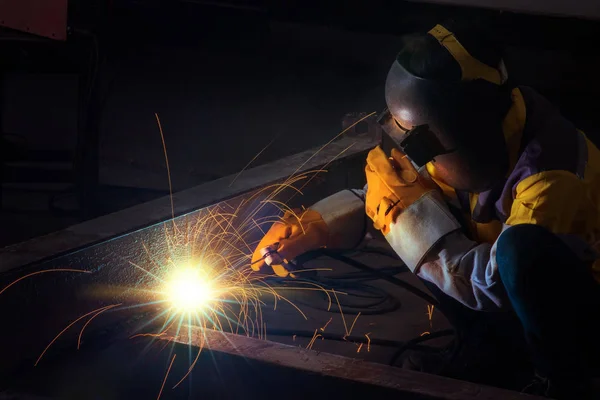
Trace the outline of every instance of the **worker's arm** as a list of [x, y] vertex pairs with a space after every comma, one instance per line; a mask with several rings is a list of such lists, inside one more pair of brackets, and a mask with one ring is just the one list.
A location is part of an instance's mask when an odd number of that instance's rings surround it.
[[489, 263], [491, 250], [488, 244], [479, 245], [467, 239], [459, 230], [461, 227], [451, 213], [444, 201], [441, 192], [427, 179], [418, 173], [408, 158], [397, 150], [393, 150], [389, 159], [379, 147], [369, 153], [365, 170], [368, 188], [366, 195], [366, 213], [373, 221], [375, 228], [381, 231], [391, 246], [410, 269], [421, 277], [433, 283], [450, 296], [472, 308], [481, 309], [499, 308], [504, 304], [501, 290], [493, 263]]
[[329, 247], [337, 249], [351, 249], [359, 245], [365, 237], [367, 225], [366, 217], [364, 211], [364, 191], [356, 189], [347, 189], [334, 194], [312, 205], [310, 209], [317, 211], [322, 217], [328, 228], [330, 239]]
[[[470, 308], [477, 310], [493, 311], [502, 309], [510, 306], [500, 279], [495, 259], [495, 253], [496, 245], [485, 243], [479, 244], [470, 240], [461, 231], [456, 231], [439, 238], [437, 242], [423, 252], [418, 253], [394, 242], [395, 237], [404, 230], [399, 224], [395, 229], [393, 237], [388, 238], [390, 244], [413, 272], [423, 279], [435, 284], [445, 293]], [[432, 213], [422, 219], [427, 223], [436, 223], [428, 218], [436, 215]], [[407, 262], [406, 260], [415, 260], [420, 257], [419, 262]]]
[[360, 190], [344, 190], [330, 196], [316, 203], [305, 210], [286, 213], [281, 220], [274, 223], [262, 239], [253, 254], [251, 267], [256, 271], [268, 272], [272, 270], [276, 275], [284, 277], [290, 274], [290, 264], [286, 261], [291, 261], [303, 253], [325, 247], [337, 249], [351, 249], [361, 244], [366, 232], [366, 218], [364, 212], [364, 192]]
[[[496, 264], [496, 242], [492, 245], [475, 243], [458, 231], [447, 233], [447, 229], [439, 230], [440, 221], [448, 221], [448, 211], [440, 200], [432, 196], [425, 196], [399, 216], [386, 238], [398, 254], [418, 276], [433, 283], [447, 294], [472, 309], [493, 311], [510, 305], [505, 295]], [[592, 219], [581, 215], [581, 210], [587, 209], [583, 202], [589, 202], [583, 180], [571, 173], [564, 171], [549, 171], [533, 175], [521, 181], [516, 187], [511, 212], [501, 235], [515, 225], [522, 224], [533, 224], [540, 225], [559, 235], [581, 257], [590, 257], [580, 250], [586, 249], [585, 242], [572, 231], [578, 226], [583, 234], [589, 230], [580, 224], [593, 223]]]

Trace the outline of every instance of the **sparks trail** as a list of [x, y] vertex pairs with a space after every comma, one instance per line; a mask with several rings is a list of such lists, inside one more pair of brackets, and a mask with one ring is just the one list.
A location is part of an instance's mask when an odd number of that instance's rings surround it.
[[318, 329], [315, 329], [315, 330], [314, 334], [306, 348], [307, 349], [311, 350], [317, 338], [321, 337], [322, 335], [318, 333]]
[[360, 317], [361, 313], [359, 312], [356, 316], [349, 330], [348, 332], [347, 330], [347, 335], [345, 336], [350, 336], [359, 317]]
[[333, 318], [334, 317], [330, 317], [330, 318], [324, 326], [319, 329], [323, 332], [324, 332], [327, 327], [331, 322]]
[[433, 314], [435, 306], [433, 305], [427, 305], [427, 312], [429, 323], [430, 329], [433, 329], [433, 324], [432, 322]]
[[168, 154], [166, 144], [162, 127], [159, 116], [155, 112], [155, 116], [159, 130], [160, 135], [161, 137], [164, 154], [165, 159], [166, 163], [167, 174], [169, 189], [171, 205], [171, 210], [173, 220], [175, 217], [173, 197], [173, 194], [171, 178], [170, 167], [168, 159]]
[[[279, 185], [274, 185], [279, 187], [274, 188], [273, 192], [269, 195], [264, 203], [266, 204], [280, 194], [285, 189], [293, 186], [297, 182], [304, 180], [309, 180], [299, 189], [295, 189], [296, 192], [302, 194], [301, 189], [305, 187], [319, 172], [324, 172], [323, 170], [319, 171], [310, 171], [307, 173], [299, 174], [303, 167], [324, 149], [345, 133], [350, 129], [366, 119], [376, 114], [376, 112], [372, 112], [356, 121], [352, 124], [343, 130], [320, 148], [294, 171], [284, 182]], [[350, 145], [334, 158], [335, 159], [349, 149], [353, 145]], [[253, 218], [256, 214], [262, 210], [262, 207], [257, 207], [256, 212], [249, 218]], [[287, 200], [289, 201], [296, 195], [294, 194]], [[333, 161], [331, 159], [326, 165]], [[312, 175], [312, 177], [308, 176]]]
[[53, 272], [66, 272], [87, 273], [91, 273], [92, 271], [77, 269], [50, 269], [46, 270], [43, 270], [30, 273], [19, 278], [15, 280], [6, 286], [1, 290], [0, 291], [0, 295], [3, 293], [12, 286], [21, 281], [29, 277], [41, 274]]
[[296, 169], [292, 176], [296, 175], [304, 166], [320, 152], [336, 140], [353, 127], [359, 123], [376, 114], [376, 112], [372, 112], [356, 121], [352, 124], [343, 130], [324, 145], [318, 150], [302, 164]]
[[132, 339], [140, 337], [151, 337], [155, 338], [163, 336], [167, 333], [165, 332], [161, 332], [159, 333], [140, 333], [130, 336], [130, 339]]
[[230, 188], [234, 183], [249, 166], [268, 148], [272, 145], [276, 138], [273, 138], [270, 142], [251, 159], [239, 172], [234, 178], [230, 184]]
[[[44, 355], [48, 350], [56, 341], [61, 336], [74, 325], [81, 320], [88, 316], [93, 314], [100, 313], [107, 310], [121, 305], [121, 303], [115, 304], [98, 308], [81, 316], [73, 321], [58, 334], [54, 338], [46, 347], [42, 352], [33, 366], [37, 366], [40, 361]], [[83, 328], [81, 332], [83, 334]]]
[[79, 351], [81, 344], [81, 340], [84, 332], [87, 327], [97, 316], [110, 309], [119, 305], [121, 304], [117, 304], [117, 305], [106, 307], [97, 312], [90, 318], [88, 320], [84, 325], [81, 330], [78, 337], [77, 348]]
[[161, 396], [167, 379], [171, 369], [176, 357], [176, 354], [174, 354], [172, 359], [170, 363], [166, 373], [160, 389], [159, 393], [157, 397], [157, 400], [159, 400]]
[[[167, 318], [167, 320], [165, 324], [166, 326], [161, 332], [157, 333], [141, 333], [135, 334], [129, 337], [129, 339], [132, 339], [140, 337], [153, 337], [155, 338], [160, 337], [166, 335], [167, 332], [176, 321], [173, 317], [173, 319]], [[169, 320], [171, 320], [170, 324]]]
[[[323, 340], [323, 335], [318, 331], [323, 332], [324, 332], [327, 327], [331, 322], [333, 318], [332, 316], [325, 324], [323, 327], [316, 329], [315, 330], [314, 334], [306, 348], [310, 350], [313, 346], [315, 342], [319, 337]], [[294, 335], [294, 341], [295, 339], [295, 335]]]
[[[168, 316], [164, 328], [159, 331], [135, 334], [130, 338], [143, 337], [165, 340], [172, 337], [166, 333], [173, 326], [172, 332], [186, 326], [196, 325], [206, 329], [232, 332], [265, 338], [267, 333], [262, 311], [264, 305], [263, 296], [273, 297], [275, 309], [277, 303], [282, 301], [292, 306], [305, 318], [304, 312], [267, 281], [268, 277], [253, 275], [248, 265], [248, 254], [240, 249], [251, 248], [244, 238], [256, 227], [256, 220], [248, 220], [248, 226], [236, 224], [244, 213], [239, 205], [231, 210], [229, 206], [219, 205], [199, 212], [194, 218], [186, 217], [173, 222], [178, 228], [163, 231], [168, 244], [166, 253], [156, 253], [151, 250], [157, 246], [144, 245], [143, 260], [127, 261], [129, 265], [139, 273], [152, 278], [133, 288], [132, 291], [151, 295], [150, 301], [159, 305]], [[172, 388], [179, 386], [190, 374], [197, 363], [205, 343], [203, 340], [186, 372]], [[319, 290], [313, 283], [303, 290]]]
[[[187, 373], [171, 388], [174, 389], [177, 387], [190, 375], [198, 360], [204, 347], [204, 340], [205, 338], [203, 334], [201, 344], [198, 348], [197, 354], [194, 360], [189, 367]], [[190, 343], [191, 341], [191, 336], [189, 336], [190, 338]]]
[[[152, 332], [140, 332], [129, 336], [165, 340], [165, 347], [179, 336], [179, 330], [185, 325], [266, 338], [267, 325], [262, 312], [266, 298], [273, 299], [273, 310], [282, 302], [294, 308], [303, 318], [308, 319], [301, 308], [281, 293], [282, 289], [291, 290], [321, 291], [327, 295], [329, 309], [335, 300], [339, 309], [346, 335], [350, 335], [360, 314], [354, 320], [349, 328], [337, 296], [346, 294], [314, 283], [297, 281], [294, 288], [273, 286], [268, 277], [253, 274], [248, 265], [255, 245], [251, 238], [262, 236], [269, 226], [282, 218], [269, 208], [290, 213], [301, 222], [306, 209], [296, 213], [288, 204], [289, 200], [282, 202], [280, 197], [289, 192], [296, 197], [318, 175], [326, 171], [327, 165], [350, 149], [352, 144], [341, 151], [322, 168], [300, 173], [302, 169], [320, 152], [354, 125], [374, 114], [366, 116], [337, 135], [303, 163], [283, 182], [269, 185], [236, 202], [225, 202], [175, 219], [172, 179], [165, 138], [159, 115], [155, 114], [163, 148], [167, 170], [172, 220], [164, 222], [162, 233], [158, 233], [163, 246], [141, 244], [140, 255], [125, 263], [141, 278], [126, 291], [128, 305], [121, 310], [150, 305], [157, 306], [157, 315], [147, 321], [146, 326], [166, 314], [166, 320], [160, 330]], [[88, 317], [78, 336], [77, 347], [81, 346], [83, 334], [91, 322], [102, 314], [123, 304], [119, 303], [98, 308], [82, 315], [67, 325], [44, 349], [35, 363], [36, 366], [53, 344], [74, 325]], [[90, 273], [91, 271], [72, 269], [56, 269], [35, 272], [21, 277], [0, 290], [1, 294], [16, 283], [31, 276], [48, 272], [69, 272]], [[179, 386], [190, 374], [197, 363], [203, 348], [207, 343], [202, 339], [197, 353], [186, 372], [172, 388]], [[176, 357], [173, 355], [161, 386], [157, 399], [161, 397]], [[270, 143], [245, 166], [230, 184], [269, 147]], [[323, 337], [317, 329], [307, 348], [312, 348], [316, 340]], [[331, 319], [320, 330], [324, 332]], [[129, 306], [129, 300], [136, 301]]]

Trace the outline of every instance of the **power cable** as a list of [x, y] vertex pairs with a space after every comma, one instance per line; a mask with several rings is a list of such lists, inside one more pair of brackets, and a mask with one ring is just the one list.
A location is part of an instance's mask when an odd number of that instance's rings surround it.
[[[324, 277], [314, 277], [303, 280], [336, 290], [346, 290], [351, 297], [368, 297], [367, 293], [372, 293], [374, 286], [366, 285], [364, 281], [383, 280], [402, 288], [415, 295], [432, 305], [436, 306], [444, 314], [443, 308], [437, 300], [420, 289], [396, 277], [396, 275], [409, 271], [405, 266], [390, 266], [379, 268], [373, 268], [347, 256], [341, 251], [326, 249], [321, 249], [305, 253], [297, 259], [297, 264], [301, 265], [307, 262], [323, 256], [339, 261], [360, 271]], [[455, 335], [455, 339], [451, 343], [452, 349], [441, 368], [451, 362], [456, 356], [460, 348], [460, 336], [456, 334], [455, 329], [446, 329], [417, 337], [405, 342], [393, 341], [385, 341], [384, 345], [397, 348], [390, 361], [390, 365], [394, 365], [401, 356], [408, 350], [414, 350], [440, 353], [448, 350], [448, 346], [440, 348], [436, 347], [424, 346], [420, 343], [438, 338]], [[400, 303], [398, 299], [381, 289], [378, 296], [373, 296], [373, 302], [362, 307], [351, 307], [348, 313], [346, 305], [342, 305], [343, 311], [347, 313], [374, 315], [387, 313], [394, 311], [400, 307]], [[343, 336], [320, 332], [321, 336], [326, 339], [360, 342], [365, 342], [365, 339], [351, 338], [355, 340]], [[294, 334], [301, 336], [313, 337], [315, 332], [298, 332], [279, 330], [273, 330], [270, 334]], [[395, 301], [395, 307], [385, 308], [381, 306], [388, 299]], [[311, 307], [331, 312], [330, 308], [319, 307], [312, 304], [305, 304]], [[383, 342], [377, 339], [371, 339], [370, 343], [375, 345]], [[387, 253], [376, 251], [365, 251], [367, 252], [391, 256]], [[355, 289], [354, 293], [348, 290], [349, 286]], [[336, 307], [333, 311], [340, 312]]]

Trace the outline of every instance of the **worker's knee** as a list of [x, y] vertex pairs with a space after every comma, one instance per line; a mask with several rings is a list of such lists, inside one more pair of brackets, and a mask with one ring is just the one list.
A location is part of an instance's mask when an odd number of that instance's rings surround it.
[[553, 233], [540, 226], [527, 224], [512, 226], [502, 233], [497, 242], [496, 257], [498, 268], [503, 284], [509, 292], [520, 292], [535, 283], [534, 279], [544, 273], [544, 269], [551, 268], [547, 261], [552, 257], [552, 249], [556, 250], [556, 245], [562, 248], [560, 241]]

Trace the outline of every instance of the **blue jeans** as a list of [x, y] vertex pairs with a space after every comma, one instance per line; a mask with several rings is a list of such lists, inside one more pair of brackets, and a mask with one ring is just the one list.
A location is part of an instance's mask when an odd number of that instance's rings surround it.
[[514, 310], [521, 323], [534, 365], [541, 374], [553, 379], [580, 379], [591, 374], [593, 369], [598, 365], [600, 353], [600, 334], [598, 330], [600, 319], [600, 286], [593, 278], [589, 266], [579, 260], [577, 256], [555, 235], [542, 227], [533, 225], [516, 225], [502, 234], [497, 245], [497, 260], [500, 275]]
[[558, 379], [580, 379], [587, 376], [600, 359], [600, 287], [593, 278], [588, 265], [584, 264], [556, 235], [541, 227], [533, 225], [517, 225], [504, 232], [498, 242], [496, 256], [500, 275], [514, 310], [509, 312], [482, 312], [471, 310], [445, 294], [433, 284], [424, 282], [440, 303], [440, 307], [460, 335], [464, 349], [459, 357], [458, 366], [450, 373], [458, 378], [517, 389], [531, 378], [533, 368], [547, 377]]

